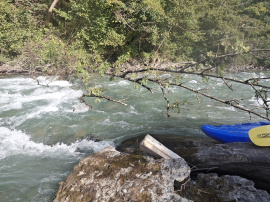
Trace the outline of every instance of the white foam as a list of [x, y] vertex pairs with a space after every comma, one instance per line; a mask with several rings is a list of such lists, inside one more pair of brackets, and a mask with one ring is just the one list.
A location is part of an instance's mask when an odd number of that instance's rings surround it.
[[73, 106], [73, 110], [69, 110], [75, 113], [83, 113], [88, 111], [89, 110], [89, 106], [85, 105], [87, 104], [81, 103]]
[[231, 111], [236, 111], [236, 109], [232, 106], [226, 107], [228, 106], [224, 107], [218, 107], [216, 108], [223, 109]]
[[1, 89], [8, 90], [21, 91], [19, 90], [26, 89], [30, 89], [35, 88], [35, 86], [36, 82], [33, 79], [29, 78], [20, 77], [16, 77], [14, 78], [10, 78], [0, 79], [0, 83]]
[[138, 113], [135, 109], [135, 107], [131, 106], [129, 107], [130, 109], [129, 113], [138, 115]]
[[7, 111], [13, 109], [21, 109], [22, 107], [22, 103], [18, 101], [16, 101], [6, 104], [1, 104], [0, 109], [2, 111]]
[[120, 86], [126, 86], [130, 85], [130, 82], [123, 80], [122, 80], [118, 82]]
[[221, 86], [225, 85], [224, 82], [218, 82], [217, 81], [216, 86]]
[[[83, 92], [80, 90], [75, 90], [70, 88], [71, 84], [66, 81], [57, 81], [56, 78], [42, 77], [37, 77], [42, 81], [40, 82], [49, 83], [49, 87], [45, 86], [37, 85], [37, 82], [32, 79], [26, 78], [18, 78], [8, 79], [7, 83], [11, 85], [9, 90], [3, 90], [1, 85], [0, 111], [7, 111], [16, 109], [20, 109], [25, 108], [24, 112], [15, 116], [9, 118], [8, 120], [12, 127], [15, 128], [23, 123], [27, 120], [35, 118], [40, 118], [43, 114], [56, 112], [60, 111], [65, 113], [68, 103], [72, 112], [72, 105], [78, 105], [79, 101], [78, 98], [81, 97]], [[24, 88], [21, 89], [17, 86], [24, 86], [24, 82], [32, 86], [32, 89], [28, 90]], [[87, 112], [87, 106], [76, 111], [76, 113], [81, 112]]]
[[125, 128], [129, 128], [130, 126], [130, 124], [126, 122], [121, 120], [122, 121], [112, 121], [108, 118], [106, 119], [101, 123], [100, 124], [100, 125], [111, 126], [115, 126], [125, 129]]
[[93, 110], [93, 112], [101, 114], [106, 114], [106, 112], [104, 111], [98, 110], [95, 108], [91, 109]]
[[0, 111], [6, 111], [10, 109], [20, 109], [22, 106], [20, 101], [19, 101], [22, 96], [20, 93], [17, 93], [11, 94], [7, 91], [3, 91], [5, 92], [0, 92], [1, 93], [0, 100]]
[[41, 76], [37, 78], [37, 79], [41, 85], [51, 86], [66, 87], [72, 86], [72, 84], [67, 81], [63, 80], [58, 80], [58, 77], [49, 77]]
[[188, 82], [191, 83], [197, 84], [198, 82], [195, 80], [191, 80], [191, 81]]
[[71, 156], [77, 156], [80, 154], [78, 150], [97, 152], [109, 146], [114, 146], [113, 142], [107, 141], [95, 142], [91, 140], [82, 139], [84, 140], [79, 140], [69, 145], [62, 143], [58, 143], [52, 146], [48, 145], [44, 145], [43, 143], [37, 143], [31, 140], [30, 136], [18, 130], [11, 130], [5, 127], [0, 127], [0, 160], [8, 156], [20, 154], [28, 155], [33, 156], [48, 156], [52, 157]]
[[171, 74], [164, 74], [160, 76], [162, 79], [171, 78], [172, 77]]
[[120, 81], [108, 84], [108, 86], [126, 86], [130, 85], [130, 82], [129, 82], [125, 80], [120, 80]]
[[253, 106], [262, 106], [264, 103], [262, 99], [258, 99], [258, 101], [254, 95], [250, 100], [249, 98], [249, 102], [251, 102]]

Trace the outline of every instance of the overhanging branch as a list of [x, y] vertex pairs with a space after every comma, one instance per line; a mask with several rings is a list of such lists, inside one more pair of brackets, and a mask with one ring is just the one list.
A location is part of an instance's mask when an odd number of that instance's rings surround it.
[[117, 77], [123, 78], [123, 75], [125, 78], [128, 74], [133, 73], [140, 73], [150, 71], [156, 71], [172, 73], [180, 74], [178, 73], [194, 75], [211, 77], [212, 78], [216, 78], [224, 80], [231, 81], [242, 84], [247, 85], [252, 85], [256, 87], [258, 87], [270, 89], [270, 86], [268, 86], [251, 82], [254, 81], [265, 80], [270, 79], [269, 77], [267, 77], [259, 78], [261, 77], [249, 79], [244, 81], [228, 77], [219, 75], [216, 75], [204, 73], [204, 69], [202, 72], [190, 72], [179, 70], [168, 69], [154, 68], [146, 68], [148, 69], [143, 69], [125, 72], [121, 75]]
[[204, 63], [210, 60], [214, 61], [220, 59], [222, 59], [228, 57], [234, 57], [240, 55], [248, 54], [258, 52], [266, 52], [270, 51], [270, 49], [253, 49], [245, 52], [237, 53], [228, 54], [212, 57], [208, 57], [205, 59], [195, 63], [187, 65], [187, 66], [180, 69], [180, 71], [184, 71], [189, 68], [195, 66], [199, 64]]
[[262, 115], [256, 112], [251, 109], [249, 109], [245, 108], [233, 103], [234, 102], [223, 100], [221, 99], [207, 94], [200, 91], [201, 90], [196, 90], [187, 86], [183, 85], [184, 84], [179, 84], [171, 82], [172, 83], [168, 83], [171, 85], [178, 86], [188, 90], [204, 96], [217, 101], [221, 103], [223, 103], [234, 107], [243, 111], [249, 112], [250, 113], [267, 120], [270, 120], [270, 118]]
[[101, 95], [97, 95], [90, 93], [92, 94], [86, 95], [88, 94], [83, 94], [82, 98], [87, 97], [93, 97], [97, 98], [106, 99], [106, 100], [121, 104], [125, 106], [126, 106], [128, 105], [121, 100], [115, 100], [110, 97], [105, 96]]
[[153, 92], [151, 88], [146, 85], [142, 83], [141, 84], [141, 80], [144, 78], [140, 78], [132, 79], [128, 77], [125, 76], [131, 73], [137, 73], [147, 71], [145, 70], [139, 70], [137, 71], [129, 71], [124, 73], [120, 75], [115, 74], [111, 73], [104, 73], [107, 75], [114, 77], [122, 78], [122, 79], [130, 81], [134, 83], [136, 83], [145, 88], [150, 92], [153, 94]]
[[[248, 54], [256, 52], [261, 52], [270, 51], [270, 49], [254, 49], [243, 53], [235, 53], [218, 56], [205, 59], [199, 62], [190, 64], [182, 68], [177, 67], [171, 68], [163, 68], [151, 67], [143, 68], [135, 70], [131, 70], [125, 71], [119, 74], [107, 73], [109, 75], [127, 80], [139, 84], [148, 90], [153, 93], [151, 88], [141, 82], [144, 77], [147, 77], [147, 80], [154, 83], [159, 84], [164, 98], [167, 103], [167, 112], [169, 117], [168, 109], [170, 109], [170, 105], [165, 93], [164, 88], [160, 79], [151, 79], [149, 72], [153, 71], [173, 73], [180, 74], [188, 74], [201, 76], [205, 76], [215, 78], [222, 79], [225, 84], [232, 90], [231, 86], [226, 81], [231, 81], [245, 85], [249, 85], [253, 87], [259, 87], [267, 89], [270, 89], [270, 86], [262, 85], [257, 82], [261, 80], [266, 80], [270, 79], [269, 77], [260, 78], [260, 77], [256, 78], [252, 78], [247, 80], [241, 80], [220, 75], [210, 74], [205, 72], [212, 69], [217, 67], [212, 67], [204, 69], [200, 71], [185, 71], [189, 68], [205, 62], [209, 60], [213, 60], [212, 61], [228, 57], [233, 57], [239, 55]], [[239, 103], [235, 100], [224, 100], [205, 93], [200, 90], [196, 90], [187, 86], [182, 83], [178, 83], [170, 82], [166, 81], [167, 84], [181, 87], [190, 91], [195, 92], [198, 100], [198, 95], [201, 95], [227, 105], [233, 106], [233, 107], [257, 116], [270, 121], [270, 118], [261, 114], [257, 112], [253, 109], [249, 109], [239, 105]], [[139, 73], [146, 73], [143, 77], [132, 79], [129, 76], [129, 74], [136, 74]], [[269, 110], [268, 104], [269, 100], [263, 100], [265, 105], [263, 108], [267, 113]]]

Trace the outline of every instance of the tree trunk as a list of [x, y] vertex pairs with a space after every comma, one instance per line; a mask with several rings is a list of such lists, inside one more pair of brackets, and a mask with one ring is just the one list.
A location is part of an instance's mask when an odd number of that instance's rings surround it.
[[48, 14], [48, 22], [50, 22], [50, 18], [52, 13], [52, 11], [58, 1], [59, 0], [54, 0], [49, 9]]

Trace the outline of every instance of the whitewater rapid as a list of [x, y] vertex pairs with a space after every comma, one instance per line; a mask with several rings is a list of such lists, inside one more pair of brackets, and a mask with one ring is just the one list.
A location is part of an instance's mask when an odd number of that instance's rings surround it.
[[[170, 88], [171, 93], [167, 95], [171, 102], [175, 100], [187, 101], [187, 105], [181, 105], [181, 114], [171, 110], [171, 118], [166, 117], [166, 104], [158, 86], [153, 86], [154, 94], [143, 88], [133, 89], [133, 83], [118, 79], [111, 81], [107, 78], [99, 78], [94, 76], [91, 80], [93, 86], [103, 86], [105, 90], [105, 95], [117, 100], [125, 100], [127, 106], [103, 100], [97, 104], [94, 97], [85, 99], [92, 108], [80, 101], [83, 91], [79, 81], [69, 82], [50, 77], [39, 77], [35, 79], [23, 76], [1, 76], [0, 81], [0, 199], [6, 202], [21, 201], [52, 201], [60, 181], [64, 180], [81, 158], [99, 151], [108, 146], [115, 146], [125, 139], [142, 134], [167, 134], [187, 136], [196, 136], [205, 137], [200, 128], [202, 124], [225, 124], [240, 123], [252, 121], [262, 121], [253, 115], [251, 121], [249, 114], [235, 109], [233, 107], [214, 102], [206, 98], [194, 94], [175, 86]], [[201, 78], [195, 76], [185, 75], [183, 77], [185, 84], [195, 89], [207, 88], [207, 93], [216, 92], [219, 97], [226, 99], [231, 99], [238, 95], [247, 100], [243, 105], [257, 107], [261, 105], [257, 100], [249, 87], [233, 84], [234, 92], [227, 88], [223, 81], [215, 79], [208, 83], [202, 82]], [[269, 72], [243, 73], [234, 75], [243, 80], [250, 77], [265, 76], [270, 76]], [[161, 77], [170, 79], [170, 75], [165, 74]], [[197, 97], [200, 101], [199, 105]]]
[[[68, 121], [72, 122], [71, 116], [78, 115], [87, 111], [89, 107], [81, 103], [78, 98], [82, 96], [82, 90], [75, 90], [71, 88], [72, 84], [66, 81], [59, 81], [53, 78], [39, 77], [39, 86], [36, 80], [26, 77], [9, 77], [0, 79], [0, 165], [0, 192], [1, 200], [6, 201], [51, 201], [57, 184], [79, 159], [83, 158], [85, 155], [100, 151], [108, 146], [115, 146], [112, 140], [96, 141], [88, 137], [72, 137], [76, 132], [75, 130], [67, 134], [68, 128], [72, 128], [72, 124], [66, 125]], [[80, 126], [75, 125], [77, 129]]]

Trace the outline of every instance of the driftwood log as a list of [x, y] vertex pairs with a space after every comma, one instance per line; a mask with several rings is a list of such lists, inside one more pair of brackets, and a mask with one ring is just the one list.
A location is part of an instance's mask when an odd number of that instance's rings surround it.
[[177, 158], [181, 158], [181, 157], [163, 145], [150, 135], [146, 135], [145, 137], [140, 144], [140, 148], [144, 151], [154, 156], [159, 158], [161, 157], [167, 159]]

